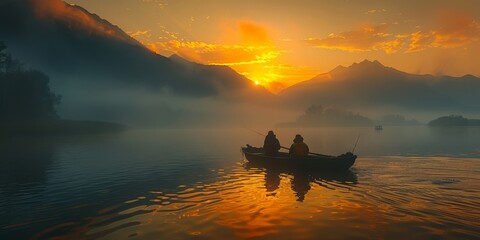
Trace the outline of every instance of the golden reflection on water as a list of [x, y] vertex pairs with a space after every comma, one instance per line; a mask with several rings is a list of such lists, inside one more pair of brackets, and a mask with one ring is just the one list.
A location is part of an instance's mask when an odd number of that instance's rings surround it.
[[[335, 174], [298, 171], [291, 172], [280, 169], [265, 169], [239, 165], [230, 169], [217, 171], [218, 176], [216, 181], [205, 183], [201, 182], [191, 185], [179, 185], [176, 192], [151, 191], [114, 207], [99, 211], [97, 215], [71, 229], [68, 234], [53, 239], [124, 239], [128, 238], [151, 239], [181, 239], [190, 238], [213, 239], [225, 239], [280, 238], [284, 239], [347, 238], [398, 238], [407, 234], [413, 238], [428, 238], [434, 236], [478, 236], [479, 224], [475, 221], [480, 216], [479, 195], [480, 191], [476, 188], [464, 191], [465, 186], [470, 187], [480, 179], [472, 174], [478, 174], [478, 169], [452, 179], [445, 178], [451, 169], [432, 166], [434, 159], [413, 159], [416, 166], [405, 170], [405, 163], [399, 163], [392, 160], [377, 166], [373, 159], [365, 168], [360, 167], [355, 171]], [[449, 166], [455, 168], [453, 161]], [[57, 230], [53, 228], [47, 231]]]

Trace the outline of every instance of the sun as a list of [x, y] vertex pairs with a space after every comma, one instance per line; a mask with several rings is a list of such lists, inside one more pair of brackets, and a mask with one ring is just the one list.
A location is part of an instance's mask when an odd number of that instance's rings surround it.
[[255, 81], [255, 85], [259, 85], [259, 82], [257, 81]]

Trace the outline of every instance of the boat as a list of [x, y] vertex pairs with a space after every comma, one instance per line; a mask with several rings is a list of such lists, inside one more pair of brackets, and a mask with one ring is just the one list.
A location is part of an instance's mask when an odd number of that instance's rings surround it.
[[289, 153], [283, 152], [279, 152], [273, 156], [266, 155], [263, 149], [251, 146], [247, 144], [247, 146], [242, 148], [242, 152], [248, 162], [267, 167], [276, 166], [280, 168], [292, 168], [324, 170], [347, 170], [354, 165], [357, 156], [350, 152], [336, 156], [310, 153], [307, 157], [294, 158], [289, 155]]

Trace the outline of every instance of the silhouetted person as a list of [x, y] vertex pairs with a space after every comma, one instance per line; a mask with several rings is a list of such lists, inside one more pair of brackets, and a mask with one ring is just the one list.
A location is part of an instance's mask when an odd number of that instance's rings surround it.
[[289, 150], [290, 155], [293, 157], [304, 157], [308, 155], [309, 151], [308, 145], [303, 142], [304, 138], [299, 134], [297, 134], [294, 139], [293, 142], [294, 142], [291, 146]]
[[265, 138], [263, 148], [266, 154], [271, 156], [277, 154], [281, 147], [279, 141], [276, 137], [273, 131], [269, 131], [266, 137]]

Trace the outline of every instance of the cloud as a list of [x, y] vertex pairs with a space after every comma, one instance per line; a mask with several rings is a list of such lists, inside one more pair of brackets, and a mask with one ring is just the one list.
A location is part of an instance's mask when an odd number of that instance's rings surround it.
[[284, 88], [292, 85], [298, 82], [303, 81], [312, 77], [318, 74], [318, 71], [309, 67], [304, 66], [292, 65], [284, 63], [280, 63], [278, 60], [265, 64], [243, 65], [237, 66], [233, 66], [234, 69], [243, 74], [248, 78], [257, 80], [271, 91], [276, 93]]
[[151, 30], [145, 30], [143, 31], [139, 30], [135, 32], [126, 32], [132, 37], [148, 36], [151, 36]]
[[442, 24], [441, 22], [442, 27], [437, 31], [435, 31], [435, 36], [434, 47], [453, 48], [460, 47], [479, 40], [480, 38], [480, 23], [474, 20], [470, 17], [459, 13], [451, 12], [447, 12], [442, 14]]
[[158, 48], [156, 44], [151, 43], [147, 43], [145, 46], [150, 50], [153, 52], [154, 52], [158, 54], [162, 53], [161, 52], [159, 48]]
[[141, 2], [150, 4], [154, 4], [153, 6], [157, 7], [161, 9], [164, 9], [167, 5], [168, 7], [168, 4], [163, 2], [164, 1], [158, 0], [141, 0]]
[[251, 21], [238, 21], [233, 31], [230, 29], [230, 36], [236, 36], [236, 39], [229, 39], [229, 43], [210, 43], [202, 41], [193, 41], [184, 39], [178, 34], [162, 29], [162, 36], [156, 41], [143, 41], [141, 34], [129, 33], [134, 37], [142, 40], [145, 46], [156, 53], [168, 55], [173, 53], [185, 58], [202, 64], [230, 66], [236, 71], [244, 75], [251, 80], [264, 86], [273, 92], [278, 92], [282, 89], [295, 83], [310, 78], [318, 73], [316, 70], [307, 67], [299, 66], [293, 66], [281, 60], [280, 56], [286, 52], [278, 46], [269, 34], [268, 29], [263, 26]]
[[167, 30], [163, 28], [161, 30], [163, 36], [158, 38], [161, 41], [152, 41], [150, 37], [148, 40], [142, 38], [143, 32], [130, 33], [131, 36], [137, 38], [142, 42], [150, 49], [158, 53], [162, 51], [166, 54], [173, 53], [193, 61], [205, 64], [218, 65], [226, 65], [230, 66], [252, 64], [267, 63], [279, 57], [284, 51], [280, 49], [274, 44], [265, 27], [250, 21], [237, 21], [236, 31], [240, 39], [237, 39], [237, 43], [211, 43], [200, 41], [191, 41], [183, 39], [179, 34]]
[[131, 32], [130, 35], [141, 41], [148, 48], [154, 52], [161, 54], [176, 54], [182, 57], [198, 63], [213, 65], [223, 65], [231, 67], [236, 71], [244, 75], [248, 78], [266, 87], [273, 92], [278, 92], [283, 88], [292, 84], [292, 80], [297, 81], [303, 80], [312, 77], [317, 73], [313, 71], [314, 70], [291, 66], [282, 62], [279, 58], [286, 51], [277, 46], [270, 35], [268, 29], [254, 22], [248, 21], [238, 21], [235, 26], [234, 31], [230, 30], [230, 36], [237, 36], [226, 43], [212, 43], [201, 41], [193, 41], [182, 38], [180, 34], [174, 33], [161, 28], [162, 36], [155, 41], [150, 38], [144, 39], [143, 31]]
[[444, 12], [440, 14], [440, 26], [438, 29], [424, 32], [420, 31], [411, 34], [409, 47], [407, 52], [415, 52], [431, 48], [441, 48], [445, 49], [450, 48], [459, 48], [480, 40], [480, 24], [467, 15], [457, 12]]
[[409, 41], [410, 39], [409, 47], [407, 51], [408, 52], [416, 52], [424, 50], [431, 47], [435, 39], [435, 35], [428, 33], [423, 33], [420, 31], [410, 34], [410, 35]]
[[265, 63], [277, 58], [282, 52], [274, 46], [253, 46], [238, 44], [214, 44], [197, 41], [191, 41], [172, 40], [165, 42], [155, 42], [157, 47], [174, 53], [191, 60], [201, 63], [215, 65], [239, 65], [259, 63]]
[[272, 45], [272, 41], [270, 37], [269, 36], [267, 29], [253, 22], [247, 21], [241, 21], [239, 22], [238, 23], [238, 27], [243, 39], [243, 43], [249, 45]]
[[371, 9], [373, 10], [366, 11], [365, 14], [369, 14], [384, 13], [388, 11], [385, 9]]
[[439, 26], [432, 30], [420, 31], [416, 28], [414, 32], [398, 34], [388, 33], [388, 24], [382, 24], [374, 26], [366, 26], [355, 30], [338, 33], [332, 33], [323, 38], [309, 38], [305, 39], [306, 43], [317, 48], [332, 49], [353, 52], [376, 51], [383, 51], [388, 54], [399, 53], [408, 53], [421, 51], [433, 48], [443, 49], [463, 47], [467, 45], [480, 40], [480, 23], [474, 20], [466, 14], [455, 12], [444, 12], [440, 14]]
[[343, 50], [343, 51], [356, 52], [379, 50], [383, 50], [388, 53], [395, 53], [402, 44], [391, 34], [387, 33], [388, 25], [386, 24], [379, 24], [381, 25], [372, 26], [368, 25], [352, 31], [342, 32], [337, 34], [333, 33], [329, 34], [326, 38], [309, 38], [304, 40], [310, 45], [319, 48]]

